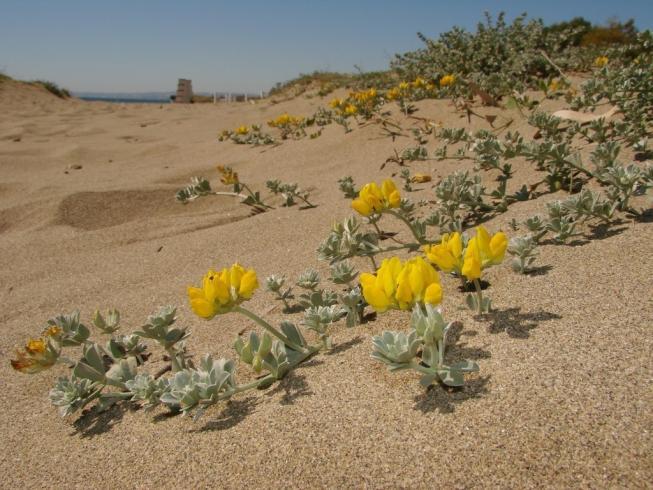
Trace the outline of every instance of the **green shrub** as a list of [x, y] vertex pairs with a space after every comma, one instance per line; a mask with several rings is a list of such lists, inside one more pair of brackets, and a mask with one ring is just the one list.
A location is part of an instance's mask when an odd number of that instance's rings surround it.
[[44, 80], [37, 80], [29, 83], [37, 86], [41, 86], [47, 90], [54, 95], [62, 99], [71, 97], [70, 93], [67, 89], [59, 87], [56, 83], [50, 81]]

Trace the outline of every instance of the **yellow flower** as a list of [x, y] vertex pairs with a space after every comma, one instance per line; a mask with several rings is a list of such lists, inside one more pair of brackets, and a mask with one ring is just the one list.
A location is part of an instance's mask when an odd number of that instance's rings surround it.
[[188, 293], [192, 310], [199, 316], [206, 319], [211, 319], [217, 314], [226, 313], [242, 302], [251, 298], [255, 289], [259, 286], [256, 274], [253, 269], [246, 270], [237, 263], [228, 269], [224, 269], [219, 273], [210, 269], [204, 277], [201, 288], [189, 286]]
[[401, 95], [400, 90], [398, 87], [395, 87], [391, 89], [386, 93], [387, 100], [394, 100], [400, 98]]
[[417, 173], [411, 177], [411, 182], [416, 183], [423, 183], [430, 182], [432, 179], [430, 175], [426, 174]]
[[417, 89], [426, 87], [426, 83], [425, 80], [420, 77], [418, 77], [412, 82], [412, 86]]
[[30, 354], [41, 354], [45, 352], [46, 345], [44, 339], [29, 339], [24, 349]]
[[55, 345], [43, 339], [29, 339], [23, 351], [16, 351], [17, 359], [10, 360], [12, 368], [23, 373], [32, 374], [42, 371], [54, 365], [58, 359], [59, 353]]
[[238, 184], [239, 180], [237, 172], [234, 172], [232, 168], [227, 166], [220, 165], [216, 167], [218, 171], [222, 175], [220, 179], [223, 184], [227, 185], [231, 185]]
[[366, 94], [369, 99], [373, 99], [377, 97], [377, 90], [374, 88], [370, 88]]
[[235, 130], [236, 134], [243, 135], [245, 135], [249, 133], [249, 127], [244, 125], [239, 127]]
[[358, 112], [358, 108], [354, 105], [352, 104], [348, 104], [345, 108], [344, 110], [345, 114], [350, 115], [354, 115]]
[[548, 86], [548, 90], [552, 92], [553, 92], [557, 91], [560, 87], [560, 83], [558, 79], [552, 79]]
[[343, 102], [343, 100], [338, 98], [334, 98], [329, 102], [329, 106], [334, 109], [339, 108], [342, 106]]
[[461, 274], [463, 263], [463, 259], [462, 242], [460, 233], [456, 232], [455, 233], [443, 235], [441, 243], [436, 245], [425, 245], [424, 251], [429, 261], [435, 265], [444, 272], [454, 272]]
[[472, 281], [481, 277], [481, 260], [479, 250], [477, 244], [477, 237], [473, 237], [468, 243], [465, 253], [463, 266], [461, 272], [468, 280]]
[[605, 56], [600, 56], [596, 58], [594, 62], [594, 65], [600, 68], [601, 68], [608, 64], [609, 60], [609, 58]]
[[351, 205], [353, 209], [363, 216], [368, 216], [374, 213], [379, 213], [386, 209], [395, 208], [399, 207], [401, 201], [401, 197], [394, 183], [391, 179], [386, 179], [382, 184], [381, 188], [374, 182], [364, 185], [359, 194], [359, 197], [353, 200]]
[[479, 251], [481, 258], [481, 264], [483, 268], [502, 263], [508, 244], [507, 236], [502, 232], [498, 232], [491, 237], [483, 226], [478, 226], [476, 229], [477, 233], [476, 237]]
[[407, 91], [410, 87], [409, 83], [404, 81], [405, 82], [400, 82], [398, 86], [399, 90], [403, 91]]
[[470, 281], [481, 277], [482, 270], [491, 266], [501, 263], [504, 257], [508, 244], [507, 236], [503, 233], [499, 232], [490, 237], [486, 229], [482, 226], [478, 226], [476, 229], [477, 234], [469, 242], [465, 251], [464, 261], [461, 273]]
[[440, 86], [441, 87], [445, 87], [452, 86], [455, 82], [455, 76], [450, 74], [451, 75], [446, 75], [441, 78], [439, 82]]
[[361, 274], [360, 282], [365, 300], [378, 312], [383, 312], [389, 309], [397, 309], [406, 310], [411, 308], [417, 303], [439, 304], [442, 299], [442, 290], [439, 280], [439, 276], [435, 269], [420, 257], [412, 258], [404, 264], [397, 256], [390, 259], [384, 259], [376, 275], [368, 273]]
[[55, 325], [54, 325], [44, 330], [43, 335], [51, 337], [56, 337], [62, 332], [61, 328]]

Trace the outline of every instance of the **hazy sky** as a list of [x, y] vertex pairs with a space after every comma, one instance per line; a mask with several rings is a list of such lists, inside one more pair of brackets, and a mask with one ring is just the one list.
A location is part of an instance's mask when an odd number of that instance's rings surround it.
[[365, 71], [386, 69], [394, 53], [417, 49], [422, 44], [415, 35], [418, 30], [432, 38], [456, 25], [472, 30], [487, 10], [494, 14], [504, 10], [511, 19], [525, 11], [532, 17], [539, 17], [548, 23], [581, 16], [600, 24], [613, 15], [624, 21], [633, 17], [639, 30], [653, 29], [653, 9], [650, 0], [541, 0], [537, 1], [425, 0], [329, 1], [307, 0], [267, 1], [262, 0], [204, 1], [146, 1], [0, 0], [0, 70], [18, 79], [48, 79], [74, 91], [138, 92], [175, 90], [177, 77], [192, 78], [195, 91], [256, 91], [270, 88], [273, 84], [313, 70], [354, 71], [355, 64]]

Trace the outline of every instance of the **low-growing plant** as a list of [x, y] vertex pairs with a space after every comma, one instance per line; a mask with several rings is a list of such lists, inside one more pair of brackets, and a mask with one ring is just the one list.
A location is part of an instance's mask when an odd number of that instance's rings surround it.
[[297, 139], [307, 136], [306, 135], [305, 129], [307, 125], [306, 119], [302, 117], [294, 116], [285, 113], [267, 122], [267, 124], [271, 127], [279, 129], [281, 133], [281, 139], [285, 140], [290, 137]]
[[414, 305], [410, 323], [411, 331], [407, 334], [401, 332], [385, 331], [382, 335], [373, 337], [373, 352], [371, 357], [387, 365], [389, 370], [393, 372], [410, 369], [416, 371], [421, 375], [420, 384], [425, 387], [430, 387], [436, 380], [447, 386], [458, 387], [464, 385], [464, 373], [478, 372], [479, 368], [476, 363], [469, 361], [461, 361], [450, 364], [445, 362], [447, 335], [453, 323], [446, 323], [441, 314], [440, 310], [430, 305]]
[[526, 274], [531, 270], [531, 266], [537, 257], [538, 254], [536, 250], [537, 242], [531, 235], [529, 235], [522, 237], [514, 237], [510, 239], [507, 250], [514, 258], [511, 263], [513, 270], [522, 274]]
[[295, 201], [298, 199], [304, 202], [304, 203], [307, 208], [312, 208], [317, 207], [308, 200], [310, 195], [309, 193], [300, 189], [297, 183], [284, 183], [278, 180], [268, 180], [266, 183], [267, 188], [275, 195], [281, 195], [284, 200], [283, 206], [289, 207], [295, 204]]
[[203, 196], [212, 195], [224, 195], [238, 197], [242, 199], [242, 203], [252, 207], [255, 213], [259, 213], [273, 208], [264, 203], [259, 192], [252, 191], [248, 185], [240, 181], [238, 173], [228, 166], [218, 165], [217, 169], [221, 176], [220, 179], [221, 183], [225, 185], [233, 186], [233, 192], [227, 192], [213, 191], [208, 180], [201, 177], [192, 177], [190, 185], [180, 190], [176, 194], [176, 199], [180, 202], [184, 204]]
[[[224, 314], [240, 313], [263, 329], [263, 334], [252, 331], [246, 340], [239, 337], [234, 345], [240, 361], [251, 366], [255, 374], [264, 374], [249, 383], [237, 384], [235, 361], [223, 358], [215, 360], [209, 355], [204, 356], [197, 368], [187, 354], [184, 343], [189, 334], [186, 328], [175, 327], [176, 311], [172, 306], [163, 308], [132, 334], [125, 336], [118, 335], [119, 315], [114, 309], [105, 316], [95, 313], [93, 324], [104, 335], [111, 336], [105, 345], [90, 340], [90, 329], [81, 323], [77, 312], [50, 320], [41, 338], [29, 341], [11, 364], [16, 370], [30, 374], [38, 373], [62, 362], [72, 368], [71, 376], [59, 378], [50, 394], [51, 402], [58, 406], [62, 415], [69, 415], [97, 400], [100, 410], [122, 400], [143, 404], [147, 408], [163, 405], [186, 414], [194, 412], [196, 419], [210, 406], [243, 391], [269, 386], [306, 360], [332, 344], [327, 328], [347, 313], [337, 306], [309, 307], [305, 314], [304, 325], [317, 333], [320, 344], [310, 345], [298, 327], [287, 321], [282, 322], [279, 330], [244, 306], [258, 287], [256, 272], [236, 264], [219, 272], [211, 270], [205, 275], [201, 287], [188, 287], [191, 310], [200, 317], [209, 320]], [[150, 339], [158, 343], [166, 352], [170, 361], [169, 367], [154, 375], [141, 371], [149, 355], [141, 339]], [[62, 356], [62, 348], [71, 346], [82, 346], [82, 357], [75, 363]], [[172, 377], [161, 377], [168, 370], [172, 371]]]
[[243, 125], [232, 131], [230, 130], [223, 130], [217, 139], [220, 141], [230, 140], [237, 144], [248, 144], [253, 146], [266, 145], [270, 145], [276, 143], [275, 139], [271, 135], [262, 132], [260, 125], [253, 125], [249, 126]]

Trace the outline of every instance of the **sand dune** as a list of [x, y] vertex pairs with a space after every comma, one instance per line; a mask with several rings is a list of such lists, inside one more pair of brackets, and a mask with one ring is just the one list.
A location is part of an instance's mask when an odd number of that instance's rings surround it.
[[[20, 375], [9, 367], [14, 348], [39, 332], [47, 318], [79, 308], [87, 321], [95, 308], [117, 307], [122, 311], [126, 331], [135, 328], [161, 304], [178, 304], [180, 323], [190, 327], [189, 349], [196, 357], [206, 352], [233, 357], [232, 344], [238, 332], [254, 327], [231, 314], [206, 323], [191, 313], [184, 288], [199, 281], [208, 267], [223, 267], [238, 261], [256, 269], [261, 279], [274, 272], [295, 276], [310, 266], [328, 270], [314, 252], [334, 221], [350, 215], [350, 205], [337, 188], [337, 178], [351, 174], [358, 184], [396, 175], [400, 168], [391, 163], [379, 170], [389, 156], [414, 142], [409, 136], [392, 141], [372, 125], [346, 133], [337, 124], [325, 128], [321, 137], [256, 148], [216, 141], [220, 130], [264, 121], [284, 112], [307, 116], [326, 101], [317, 97], [255, 104], [118, 106], [58, 99], [13, 85], [0, 91], [0, 296], [0, 378], [2, 382], [0, 429], [2, 487], [112, 487], [426, 487], [435, 474], [442, 487], [646, 487], [653, 481], [651, 331], [653, 282], [650, 269], [652, 231], [650, 223], [626, 221], [607, 232], [588, 233], [572, 246], [543, 245], [536, 275], [518, 276], [506, 264], [489, 270], [488, 279], [496, 314], [482, 319], [461, 308], [462, 297], [453, 278], [443, 277], [445, 315], [461, 322], [452, 356], [478, 361], [481, 369], [461, 391], [422, 388], [413, 374], [392, 374], [370, 358], [372, 336], [386, 329], [407, 329], [407, 314], [393, 311], [352, 330], [339, 325], [334, 329], [335, 352], [317, 357], [268, 390], [250, 393], [210, 409], [198, 423], [157, 409], [153, 414], [119, 407], [62, 420], [46, 398], [55, 377], [68, 371], [62, 366], [36, 376]], [[245, 182], [262, 192], [275, 209], [255, 216], [231, 197], [214, 195], [183, 206], [173, 196], [194, 174], [206, 177], [220, 190], [215, 164], [231, 164]], [[266, 179], [297, 182], [310, 192], [315, 209], [284, 208], [264, 190]], [[461, 118], [445, 100], [418, 102], [419, 115], [451, 127], [488, 128], [486, 120]], [[486, 224], [492, 230], [509, 231], [508, 223], [544, 210], [544, 203], [567, 195], [561, 192], [511, 206], [509, 211]], [[411, 171], [432, 174], [434, 182], [469, 163], [427, 161], [410, 163]], [[250, 305], [277, 322], [284, 317], [267, 292], [259, 290]], [[517, 111], [503, 111], [500, 116], [515, 120], [510, 128], [531, 136], [534, 132]], [[513, 185], [538, 180], [529, 163], [519, 162]], [[423, 184], [410, 199], [434, 199], [430, 184]], [[156, 346], [150, 370], [164, 365]], [[546, 101], [548, 111], [566, 108], [562, 102]], [[394, 113], [406, 129], [418, 123]], [[361, 270], [369, 270], [368, 262], [356, 261]]]

